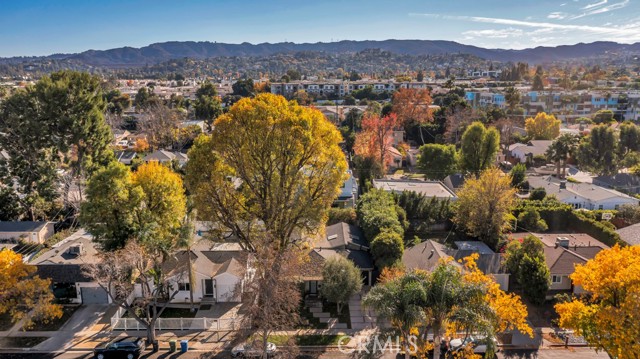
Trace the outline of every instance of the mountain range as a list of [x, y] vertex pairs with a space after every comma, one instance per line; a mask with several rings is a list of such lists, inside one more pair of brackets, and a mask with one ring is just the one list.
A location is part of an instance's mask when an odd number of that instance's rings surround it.
[[235, 56], [240, 57], [258, 57], [284, 53], [305, 52], [322, 52], [330, 54], [352, 53], [370, 49], [379, 49], [399, 54], [416, 55], [469, 54], [488, 60], [507, 62], [508, 61], [520, 61], [532, 63], [540, 63], [566, 60], [618, 53], [640, 53], [640, 42], [632, 44], [622, 44], [614, 42], [599, 42], [551, 47], [538, 47], [519, 50], [489, 49], [450, 41], [430, 40], [409, 40], [351, 41], [347, 40], [338, 42], [302, 43], [298, 44], [289, 42], [252, 44], [248, 43], [234, 44], [211, 42], [175, 41], [156, 43], [139, 48], [123, 47], [105, 50], [90, 50], [75, 54], [57, 54], [40, 57], [22, 57], [0, 58], [0, 63], [15, 63], [51, 59], [76, 61], [85, 65], [110, 68], [133, 67], [156, 64], [174, 59], [187, 58], [200, 59]]

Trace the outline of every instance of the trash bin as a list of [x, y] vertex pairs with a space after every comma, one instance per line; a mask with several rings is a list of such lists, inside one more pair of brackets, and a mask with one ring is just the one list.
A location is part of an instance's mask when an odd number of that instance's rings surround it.
[[186, 340], [181, 340], [180, 343], [181, 348], [181, 352], [184, 353], [188, 351], [188, 341]]
[[169, 341], [169, 351], [171, 352], [175, 352], [176, 350], [176, 340], [173, 340], [173, 339]]

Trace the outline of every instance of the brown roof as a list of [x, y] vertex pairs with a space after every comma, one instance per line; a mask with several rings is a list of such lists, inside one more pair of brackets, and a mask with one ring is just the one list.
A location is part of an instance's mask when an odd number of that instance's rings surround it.
[[429, 271], [436, 267], [440, 260], [452, 256], [451, 252], [448, 248], [441, 244], [432, 240], [428, 240], [409, 248], [405, 249], [402, 259], [402, 262], [408, 270], [419, 269]]
[[[191, 260], [195, 271], [207, 276], [214, 277], [223, 273], [228, 273], [240, 277], [244, 276], [248, 254], [240, 251], [217, 251], [191, 251]], [[167, 260], [164, 265], [165, 270], [169, 270], [171, 275], [187, 271], [188, 255], [188, 251], [180, 251], [174, 255], [171, 259]]]
[[551, 274], [561, 274], [568, 275], [574, 272], [576, 264], [584, 264], [588, 259], [574, 252], [561, 247], [545, 247], [544, 250], [546, 264]]
[[510, 235], [515, 239], [520, 239], [532, 234], [541, 240], [544, 245], [548, 247], [555, 247], [557, 238], [562, 237], [569, 239], [569, 247], [598, 247], [602, 249], [608, 249], [609, 247], [596, 239], [585, 233], [534, 233], [520, 232]]

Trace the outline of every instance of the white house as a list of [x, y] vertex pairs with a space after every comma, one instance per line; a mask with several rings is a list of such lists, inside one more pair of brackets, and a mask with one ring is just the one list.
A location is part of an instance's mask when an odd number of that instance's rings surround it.
[[403, 179], [373, 179], [373, 185], [375, 188], [385, 190], [385, 191], [399, 194], [405, 191], [411, 191], [416, 192], [430, 198], [435, 197], [442, 200], [447, 199], [454, 200], [458, 199], [456, 195], [440, 181], [430, 181]]
[[512, 157], [516, 158], [523, 163], [527, 161], [527, 158], [532, 158], [539, 155], [544, 155], [549, 147], [553, 141], [549, 140], [533, 140], [528, 143], [519, 143], [513, 144], [509, 146], [509, 151]]
[[528, 181], [531, 189], [538, 188], [544, 188], [547, 194], [552, 194], [561, 202], [569, 204], [578, 209], [596, 210], [609, 209], [617, 209], [624, 204], [638, 205], [639, 200], [635, 198], [615, 190], [601, 187], [591, 183], [575, 183], [558, 180], [551, 176], [529, 176]]
[[0, 221], [0, 239], [7, 240], [23, 240], [30, 243], [41, 244], [54, 234], [54, 222], [38, 221]]
[[176, 160], [181, 166], [185, 165], [188, 160], [188, 156], [186, 154], [179, 152], [172, 152], [164, 150], [158, 150], [152, 153], [151, 153], [144, 157], [143, 161], [147, 163], [149, 162], [156, 161], [161, 163], [165, 163], [170, 162]]

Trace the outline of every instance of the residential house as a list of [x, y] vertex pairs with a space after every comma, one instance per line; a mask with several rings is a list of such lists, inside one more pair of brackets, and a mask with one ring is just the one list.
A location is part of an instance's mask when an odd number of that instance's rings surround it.
[[442, 181], [445, 186], [454, 193], [456, 193], [461, 189], [465, 182], [465, 178], [463, 174], [454, 174], [448, 176]]
[[51, 280], [54, 295], [57, 299], [71, 303], [80, 304], [111, 304], [111, 299], [105, 290], [96, 282], [85, 273], [85, 266], [97, 262], [97, 251], [92, 240], [92, 236], [84, 230], [78, 230], [73, 234], [54, 245], [51, 249], [30, 262], [31, 265], [35, 265], [37, 269], [36, 274], [43, 278]]
[[638, 223], [633, 225], [618, 229], [616, 232], [618, 233], [622, 241], [623, 241], [629, 245], [640, 245], [640, 223]]
[[322, 282], [322, 268], [326, 260], [338, 256], [342, 256], [352, 261], [361, 271], [364, 286], [371, 286], [374, 281], [374, 263], [369, 250], [369, 244], [360, 229], [356, 226], [342, 222], [326, 227], [324, 236], [314, 240], [313, 247], [309, 255], [309, 261], [305, 266], [305, 270], [303, 270], [303, 278], [305, 282], [305, 293], [309, 295], [318, 295]]
[[508, 290], [509, 276], [505, 271], [502, 265], [502, 259], [501, 254], [493, 252], [487, 245], [479, 241], [458, 241], [454, 242], [456, 248], [448, 247], [438, 242], [432, 240], [428, 240], [406, 249], [403, 254], [402, 262], [407, 270], [413, 270], [417, 269], [431, 272], [443, 260], [450, 258], [454, 259], [451, 263], [462, 268], [462, 263], [463, 259], [476, 253], [478, 257], [476, 262], [480, 271], [493, 277], [503, 290]]
[[395, 169], [399, 169], [402, 168], [403, 155], [402, 154], [397, 148], [390, 146], [387, 150], [387, 157], [389, 160], [388, 168], [391, 170]]
[[178, 162], [180, 166], [184, 166], [188, 160], [188, 156], [186, 154], [179, 152], [172, 152], [165, 150], [157, 150], [151, 153], [144, 157], [143, 161], [147, 163], [149, 162], [156, 161], [162, 163], [166, 163], [174, 161], [174, 160]]
[[343, 183], [341, 187], [341, 191], [336, 200], [334, 200], [333, 205], [334, 207], [347, 208], [354, 208], [358, 197], [358, 186], [357, 179], [353, 176], [353, 172], [351, 170], [347, 170], [347, 179]]
[[547, 150], [553, 141], [549, 140], [532, 140], [525, 144], [521, 143], [513, 144], [509, 146], [509, 153], [512, 158], [518, 159], [521, 163], [525, 163], [529, 159], [530, 162], [535, 156], [544, 156]]
[[132, 161], [137, 155], [137, 153], [133, 151], [115, 151], [114, 153], [117, 160], [121, 163], [127, 165], [131, 165]]
[[624, 204], [638, 205], [639, 200], [635, 198], [615, 190], [601, 187], [591, 183], [576, 183], [558, 180], [557, 178], [550, 176], [529, 176], [528, 179], [530, 189], [539, 188], [544, 188], [548, 195], [553, 195], [561, 202], [572, 205], [576, 209], [598, 210], [607, 209], [617, 209]]
[[592, 182], [597, 185], [607, 188], [614, 189], [621, 192], [625, 193], [634, 194], [640, 194], [640, 177], [632, 173], [619, 173], [612, 176], [601, 176], [593, 177]]
[[251, 278], [253, 271], [249, 254], [242, 250], [239, 245], [232, 243], [217, 244], [212, 247], [202, 241], [192, 248], [190, 252], [185, 250], [179, 252], [164, 263], [164, 268], [167, 272], [171, 283], [179, 290], [172, 300], [171, 303], [190, 303], [189, 261], [191, 262], [195, 277], [193, 282], [194, 302], [198, 303], [207, 302], [215, 303], [222, 302], [240, 302], [247, 281]]
[[[575, 286], [570, 279], [570, 275], [574, 273], [576, 264], [585, 264], [588, 260], [592, 259], [601, 251], [610, 247], [588, 235], [583, 233], [533, 233], [533, 235], [540, 239], [544, 246], [545, 261], [550, 273], [551, 278], [551, 282], [547, 296], [547, 300], [553, 298], [556, 294], [565, 293], [571, 293], [578, 294], [585, 292], [580, 286]], [[530, 235], [530, 233], [514, 233], [511, 238], [520, 239]]]
[[449, 189], [441, 181], [430, 181], [407, 179], [373, 179], [373, 185], [375, 188], [384, 190], [388, 192], [399, 194], [405, 191], [412, 191], [424, 195], [429, 198], [434, 197], [443, 200], [447, 199], [452, 200], [458, 199], [454, 192]]
[[0, 221], [0, 240], [10, 240], [17, 241], [22, 240], [30, 243], [41, 244], [45, 242], [50, 237], [55, 233], [53, 222], [41, 221]]
[[195, 126], [199, 128], [200, 128], [203, 133], [206, 131], [207, 127], [205, 121], [201, 120], [186, 120], [188, 121], [183, 121], [179, 124], [181, 128], [186, 128], [191, 126]]

